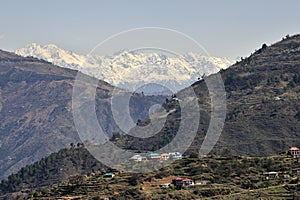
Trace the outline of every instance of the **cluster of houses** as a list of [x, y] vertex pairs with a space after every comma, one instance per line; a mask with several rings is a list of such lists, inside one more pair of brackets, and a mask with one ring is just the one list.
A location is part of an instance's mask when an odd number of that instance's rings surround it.
[[173, 160], [182, 159], [182, 154], [178, 152], [174, 152], [170, 153], [161, 153], [163, 154], [155, 153], [151, 153], [145, 156], [137, 155], [132, 156], [129, 160], [139, 162], [149, 160], [161, 161], [165, 161], [171, 159]]
[[300, 168], [295, 168], [290, 171], [292, 172], [280, 172], [272, 171], [263, 173], [264, 179], [265, 180], [283, 179], [289, 179], [293, 176], [299, 176], [300, 174]]
[[176, 177], [172, 179], [171, 183], [161, 184], [160, 185], [161, 188], [168, 188], [173, 186], [176, 189], [180, 189], [188, 187], [198, 186], [201, 185], [205, 185], [210, 184], [210, 181], [204, 180], [198, 180], [196, 184], [196, 181], [189, 178], [184, 178]]
[[[153, 160], [151, 161], [160, 161], [173, 160], [182, 159], [182, 154], [178, 152], [173, 152], [171, 153], [161, 153], [163, 154], [155, 153], [151, 153], [145, 156], [142, 156], [138, 154], [133, 156], [128, 160], [138, 162]], [[196, 184], [194, 180], [188, 178], [184, 178], [176, 177], [177, 178], [173, 178], [171, 183], [169, 184], [162, 184], [160, 185], [161, 187], [166, 188], [172, 185], [177, 189], [179, 189], [196, 185], [205, 185], [209, 182], [205, 181], [200, 181], [200, 182]], [[300, 168], [295, 168], [288, 172], [278, 172], [272, 171], [263, 173], [264, 180], [283, 179], [288, 179], [292, 177], [290, 176], [299, 176], [300, 174]], [[297, 147], [290, 147], [287, 152], [291, 156], [295, 158], [296, 158], [300, 157], [300, 149]], [[106, 173], [102, 176], [105, 178], [112, 178], [116, 175], [113, 173]]]
[[[264, 180], [284, 179], [288, 179], [292, 177], [290, 176], [299, 176], [300, 174], [300, 168], [295, 168], [290, 171], [292, 172], [282, 172], [272, 171], [263, 173]], [[290, 147], [287, 152], [288, 154], [289, 155], [295, 158], [296, 158], [300, 157], [300, 149], [297, 147]]]
[[180, 189], [186, 187], [194, 186], [195, 184], [195, 183], [192, 179], [186, 178], [182, 179], [184, 178], [177, 177], [175, 178], [173, 178], [171, 184], [175, 186], [176, 189]]

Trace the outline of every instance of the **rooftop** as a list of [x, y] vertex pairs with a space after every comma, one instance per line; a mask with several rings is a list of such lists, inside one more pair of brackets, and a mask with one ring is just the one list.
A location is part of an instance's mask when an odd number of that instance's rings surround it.
[[183, 178], [175, 177], [177, 178], [173, 178], [172, 180], [177, 181], [181, 181], [182, 179]]
[[182, 180], [185, 182], [189, 182], [193, 180], [191, 179], [186, 178]]

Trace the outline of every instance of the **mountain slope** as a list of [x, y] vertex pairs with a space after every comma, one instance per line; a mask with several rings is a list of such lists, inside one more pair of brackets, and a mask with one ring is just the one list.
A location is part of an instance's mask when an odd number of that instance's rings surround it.
[[[104, 166], [90, 155], [88, 151], [83, 147], [81, 143], [79, 143], [67, 149], [62, 149], [59, 151], [51, 154], [47, 157], [43, 158], [37, 162], [31, 165], [24, 167], [17, 173], [9, 176], [8, 180], [2, 181], [2, 192], [8, 192], [19, 191], [25, 188], [38, 188], [52, 185], [62, 183], [60, 182], [68, 181], [71, 176], [101, 172], [107, 168]], [[16, 180], [21, 179], [23, 180]]]
[[100, 79], [119, 87], [131, 90], [135, 90], [140, 85], [150, 83], [166, 84], [166, 86], [176, 91], [188, 86], [204, 74], [209, 75], [227, 67], [233, 63], [232, 60], [225, 58], [210, 57], [192, 53], [173, 57], [162, 54], [154, 53], [133, 52], [123, 51], [119, 52], [112, 56], [97, 56], [99, 55], [87, 56], [81, 55], [61, 49], [54, 45], [47, 45], [43, 46], [33, 43], [23, 48], [16, 50], [16, 53], [23, 56], [31, 56], [46, 60], [60, 66], [81, 71], [81, 72]]
[[[24, 166], [34, 162], [49, 154], [67, 146], [71, 143], [75, 143], [80, 142], [73, 120], [72, 111], [72, 95], [74, 80], [77, 73], [76, 71], [52, 65], [50, 63], [33, 58], [25, 58], [8, 52], [0, 51], [0, 156], [0, 180]], [[105, 127], [106, 131], [109, 136], [115, 131], [119, 131], [113, 119], [110, 106], [111, 97], [114, 87], [103, 81], [99, 81], [96, 91], [96, 111], [100, 125]], [[132, 115], [134, 120], [145, 118], [148, 114], [149, 106], [163, 101], [165, 97], [161, 96], [157, 97], [147, 96], [136, 94], [132, 99], [133, 102], [131, 107]]]
[[[268, 47], [264, 45], [250, 56], [237, 63], [225, 70], [221, 70], [221, 75], [225, 85], [227, 100], [227, 114], [225, 124], [217, 145], [214, 147], [213, 152], [219, 153], [224, 150], [228, 150], [237, 155], [253, 155], [258, 156], [271, 155], [290, 146], [300, 146], [300, 56], [300, 35], [295, 35]], [[204, 80], [202, 80], [192, 85], [199, 99], [201, 117], [199, 123], [198, 134], [193, 144], [190, 148], [189, 152], [198, 151], [205, 136], [210, 122], [211, 102], [208, 90]], [[116, 142], [121, 146], [128, 149], [151, 150], [155, 150], [165, 145], [165, 141], [170, 141], [177, 132], [169, 128], [161, 131], [160, 133], [146, 140], [142, 140], [127, 136]], [[177, 120], [179, 126], [180, 115], [175, 112], [170, 119], [171, 123], [176, 124], [170, 127], [175, 129]]]
[[224, 80], [228, 102], [228, 111], [224, 129], [220, 139], [220, 146], [232, 149], [239, 154], [254, 155], [269, 155], [275, 152], [290, 146], [300, 146], [300, 122], [298, 117], [300, 110], [300, 34], [287, 38], [269, 47], [264, 44], [261, 49], [255, 52], [254, 54], [221, 73]]
[[[0, 138], [0, 150], [1, 154], [0, 165], [0, 177], [6, 176], [22, 167], [52, 152], [61, 148], [67, 144], [78, 140], [75, 130], [71, 128], [71, 115], [67, 111], [62, 118], [54, 115], [57, 112], [62, 112], [70, 108], [70, 98], [65, 100], [63, 96], [68, 94], [72, 88], [71, 86], [72, 80], [75, 75], [75, 71], [66, 70], [35, 59], [24, 58], [13, 54], [1, 51], [0, 54], [1, 93]], [[70, 128], [70, 131], [66, 132], [62, 130]]]
[[[215, 154], [227, 149], [237, 155], [271, 155], [290, 146], [300, 146], [300, 103], [299, 99], [300, 87], [300, 35], [294, 35], [269, 47], [265, 45], [249, 57], [221, 72], [227, 94], [227, 113], [225, 125], [219, 141], [214, 149]], [[58, 67], [32, 58], [25, 58], [1, 51], [0, 56], [1, 84], [0, 147], [1, 157], [0, 162], [2, 178], [15, 171], [19, 168], [67, 145], [78, 140], [71, 112], [71, 97], [75, 71]], [[138, 150], [155, 150], [163, 146], [171, 140], [176, 134], [180, 121], [180, 109], [171, 106], [169, 110], [176, 108], [169, 116], [165, 127], [160, 133], [147, 139], [125, 136], [114, 142], [123, 148]], [[206, 134], [210, 117], [210, 100], [205, 82], [201, 80], [191, 85], [198, 97], [201, 116], [199, 124], [198, 134], [189, 152], [198, 150]], [[118, 130], [111, 114], [110, 107], [110, 98], [113, 87], [105, 82], [100, 81], [97, 91], [97, 112], [100, 122], [111, 133]], [[136, 120], [147, 117], [149, 107], [155, 103], [161, 104], [165, 101], [165, 97], [159, 96], [145, 96], [137, 94], [136, 101], [131, 108], [132, 114]], [[141, 124], [148, 122], [142, 120]]]

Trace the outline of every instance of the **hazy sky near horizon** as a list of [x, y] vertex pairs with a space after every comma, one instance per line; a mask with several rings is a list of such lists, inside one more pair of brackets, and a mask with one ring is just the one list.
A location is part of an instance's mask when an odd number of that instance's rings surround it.
[[0, 49], [12, 51], [34, 42], [40, 44], [55, 44], [62, 48], [83, 54], [87, 53], [96, 45], [112, 35], [128, 29], [143, 27], [162, 27], [176, 30], [186, 34], [193, 38], [203, 46], [211, 55], [234, 58], [248, 55], [264, 43], [270, 44], [280, 40], [286, 35], [300, 33], [300, 1], [294, 0], [281, 1], [273, 0], [254, 0], [250, 1], [232, 0], [223, 1], [219, 0], [195, 1], [186, 1], [172, 0], [160, 1], [156, 0], [148, 1], [136, 0], [120, 1], [112, 0], [108, 1], [86, 0], [29, 0], [25, 1], [7, 0], [0, 0]]

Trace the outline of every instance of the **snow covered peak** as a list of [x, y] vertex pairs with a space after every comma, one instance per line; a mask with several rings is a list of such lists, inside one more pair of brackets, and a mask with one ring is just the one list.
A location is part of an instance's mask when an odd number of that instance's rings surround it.
[[34, 43], [32, 43], [23, 48], [16, 50], [15, 53], [19, 55], [26, 56], [31, 56], [46, 60], [62, 67], [65, 67], [74, 69], [75, 68], [71, 66], [79, 65], [82, 65], [85, 60], [85, 56], [82, 56], [72, 52], [64, 50], [60, 48], [53, 44], [44, 45], [44, 46]]
[[186, 54], [173, 57], [168, 56], [164, 54], [159, 54], [155, 52], [131, 52], [126, 50], [120, 51], [111, 56], [91, 55], [80, 55], [60, 48], [55, 45], [51, 44], [44, 46], [34, 43], [23, 48], [16, 50], [16, 53], [23, 56], [31, 56], [46, 60], [62, 67], [64, 67], [78, 70], [89, 75], [103, 80], [116, 86], [131, 90], [135, 90], [137, 86], [152, 83], [161, 84], [171, 89], [176, 91], [188, 86], [194, 82], [204, 74], [208, 75], [214, 73], [231, 65], [234, 61], [226, 58], [210, 57], [190, 52]]

